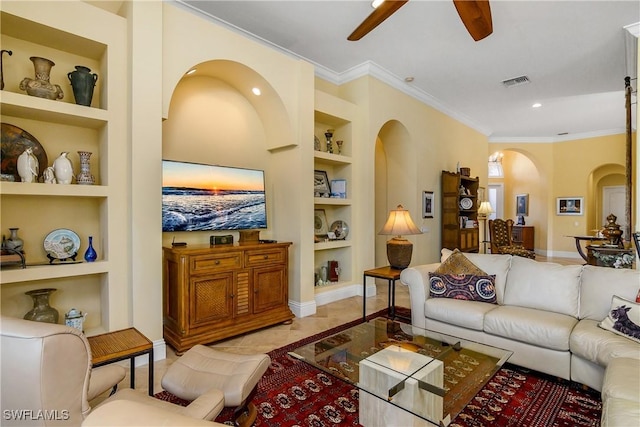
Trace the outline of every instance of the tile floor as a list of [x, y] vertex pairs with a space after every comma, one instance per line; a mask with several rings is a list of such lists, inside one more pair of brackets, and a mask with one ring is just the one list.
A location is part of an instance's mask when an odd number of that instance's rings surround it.
[[[262, 330], [232, 338], [212, 344], [211, 347], [224, 351], [243, 354], [256, 353], [260, 352], [265, 353], [336, 326], [361, 318], [362, 314], [362, 297], [356, 296], [318, 307], [315, 315], [302, 318], [294, 318], [292, 323], [288, 325], [276, 325]], [[387, 280], [381, 280], [376, 282], [377, 290], [376, 296], [367, 298], [367, 315], [387, 307]], [[178, 358], [172, 348], [167, 345], [167, 359], [155, 362], [154, 371], [154, 393], [162, 391], [161, 382], [162, 376], [170, 364]], [[136, 367], [136, 389], [146, 394], [148, 390], [148, 365]], [[410, 307], [408, 288], [397, 281], [396, 286], [396, 306]], [[554, 258], [546, 258], [538, 255], [537, 261], [549, 261], [564, 264], [582, 264], [582, 259]], [[129, 374], [120, 384], [118, 389], [129, 388]], [[107, 392], [90, 403], [94, 406], [106, 398]]]

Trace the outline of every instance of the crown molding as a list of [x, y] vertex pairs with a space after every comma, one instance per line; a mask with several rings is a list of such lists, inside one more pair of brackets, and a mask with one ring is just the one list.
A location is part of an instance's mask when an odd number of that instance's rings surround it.
[[568, 141], [614, 135], [622, 134], [626, 132], [626, 128], [614, 128], [616, 129], [601, 130], [590, 132], [579, 133], [564, 135], [560, 135], [553, 137], [488, 137], [488, 143], [516, 143], [520, 144], [535, 143], [555, 143]]

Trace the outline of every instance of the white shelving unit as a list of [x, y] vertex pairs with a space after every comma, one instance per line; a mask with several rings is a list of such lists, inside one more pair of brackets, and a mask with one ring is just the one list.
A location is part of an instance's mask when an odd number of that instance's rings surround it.
[[[1, 309], [4, 315], [22, 317], [32, 306], [31, 298], [23, 293], [36, 288], [56, 288], [51, 303], [60, 313], [60, 323], [64, 323], [64, 313], [73, 307], [89, 313], [85, 325], [89, 335], [122, 327], [128, 324], [126, 296], [129, 291], [128, 278], [127, 210], [128, 190], [127, 183], [126, 20], [83, 2], [32, 2], [5, 1], [0, 12], [0, 43], [3, 49], [12, 50], [13, 55], [4, 57], [3, 73], [5, 88], [0, 93], [0, 121], [22, 128], [33, 135], [46, 151], [49, 167], [62, 151], [68, 151], [76, 173], [80, 173], [77, 151], [91, 151], [91, 172], [96, 178], [95, 185], [0, 182], [0, 219], [3, 235], [8, 235], [8, 227], [17, 227], [23, 240], [28, 268], [4, 268], [0, 274]], [[99, 257], [95, 263], [49, 264], [42, 242], [49, 232], [59, 228], [67, 228], [77, 233], [82, 241], [75, 261], [81, 261], [91, 235]], [[17, 87], [22, 78], [35, 76], [30, 56], [43, 56], [55, 62], [51, 75], [51, 83], [61, 85], [65, 98], [55, 101], [29, 96]], [[91, 107], [76, 105], [67, 74], [74, 70], [76, 65], [85, 65], [99, 75]]]

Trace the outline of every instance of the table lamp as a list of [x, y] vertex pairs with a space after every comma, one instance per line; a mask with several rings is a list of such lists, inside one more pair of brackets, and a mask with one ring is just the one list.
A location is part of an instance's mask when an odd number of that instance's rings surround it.
[[388, 219], [382, 229], [378, 234], [383, 235], [392, 235], [396, 236], [387, 241], [387, 257], [391, 267], [398, 269], [403, 269], [409, 266], [411, 261], [413, 244], [401, 235], [410, 235], [422, 233], [412, 220], [409, 213], [402, 205], [398, 205], [396, 209], [390, 211]]

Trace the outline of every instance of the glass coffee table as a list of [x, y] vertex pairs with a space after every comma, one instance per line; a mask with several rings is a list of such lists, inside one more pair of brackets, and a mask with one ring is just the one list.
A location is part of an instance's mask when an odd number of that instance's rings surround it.
[[384, 318], [378, 318], [357, 325], [341, 332], [293, 350], [290, 355], [353, 385], [359, 389], [359, 423], [364, 426], [415, 426], [448, 425], [494, 375], [513, 353], [509, 351], [427, 330]]

